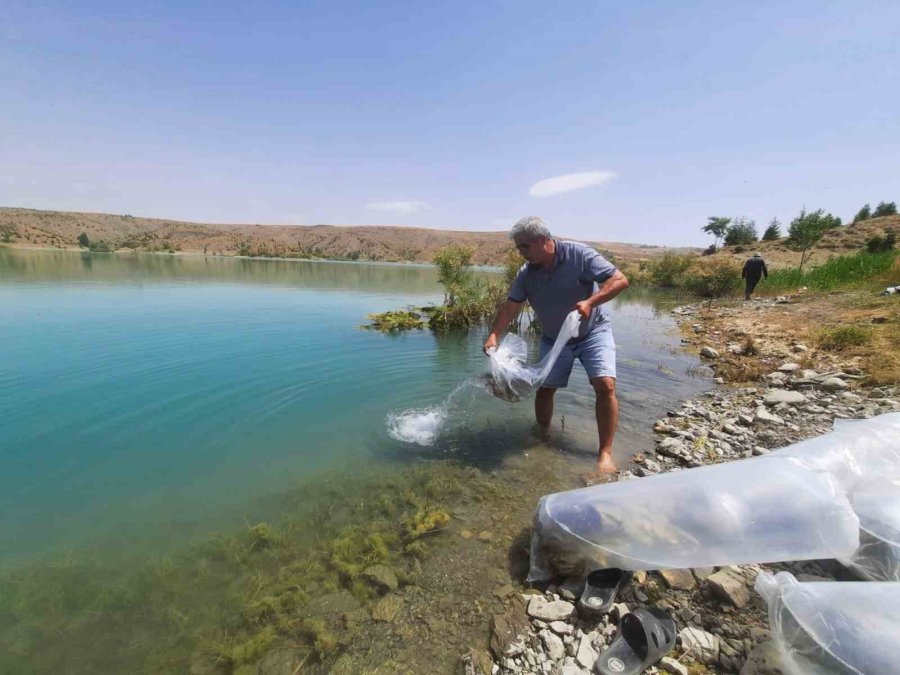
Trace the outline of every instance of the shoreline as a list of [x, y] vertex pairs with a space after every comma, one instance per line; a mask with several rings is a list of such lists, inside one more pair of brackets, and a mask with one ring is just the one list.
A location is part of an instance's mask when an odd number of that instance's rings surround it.
[[[835, 418], [864, 418], [900, 410], [900, 385], [879, 383], [878, 373], [866, 373], [860, 366], [866, 359], [858, 354], [844, 355], [809, 346], [799, 323], [788, 329], [775, 317], [779, 309], [806, 302], [837, 306], [837, 296], [788, 296], [722, 303], [711, 310], [700, 303], [673, 308], [672, 313], [681, 327], [683, 348], [703, 354], [703, 361], [717, 372], [716, 389], [680, 402], [654, 424], [655, 448], [632, 456], [632, 466], [620, 472], [619, 481], [748, 458], [830, 431]], [[759, 572], [789, 570], [801, 581], [848, 579], [853, 575], [834, 560], [745, 565], [703, 569], [636, 572], [633, 585], [621, 594], [611, 614], [594, 621], [582, 621], [574, 615], [574, 603], [581, 591], [576, 580], [548, 586], [543, 592], [520, 585], [503, 614], [493, 617], [490, 649], [474, 647], [462, 657], [466, 674], [552, 673], [556, 675], [589, 675], [598, 656], [616, 637], [618, 617], [636, 607], [654, 604], [673, 613], [680, 643], [664, 660], [647, 671], [697, 675], [715, 672], [750, 674], [780, 673], [777, 651], [770, 637], [766, 604], [753, 590], [753, 581]], [[556, 622], [525, 605], [535, 596], [564, 605]], [[755, 326], [757, 338], [738, 343]], [[803, 396], [783, 396], [782, 392], [799, 393]]]
[[[362, 259], [354, 260], [311, 257], [305, 258], [293, 257], [251, 256], [212, 254], [194, 250], [188, 251], [145, 251], [126, 249], [120, 249], [112, 251], [92, 251], [79, 247], [68, 247], [46, 246], [34, 244], [6, 243], [0, 245], [0, 249], [77, 253], [83, 254], [148, 255], [166, 257], [199, 257], [203, 258], [291, 262], [334, 263], [355, 265], [360, 264], [393, 267], [437, 268], [434, 264], [430, 262], [407, 260], [397, 260], [391, 261]], [[504, 269], [500, 263], [496, 265], [472, 265], [473, 270], [481, 272], [499, 272]]]

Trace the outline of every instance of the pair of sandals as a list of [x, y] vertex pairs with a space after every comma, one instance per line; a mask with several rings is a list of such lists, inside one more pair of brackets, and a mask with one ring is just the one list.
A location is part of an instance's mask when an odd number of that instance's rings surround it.
[[[674, 621], [669, 613], [657, 608], [638, 608], [620, 617], [617, 636], [608, 649], [602, 653], [594, 667], [595, 672], [601, 675], [637, 675], [659, 660], [674, 648], [676, 632]], [[607, 613], [611, 608], [620, 590], [631, 581], [632, 573], [617, 569], [601, 569], [588, 575], [582, 595], [578, 602], [579, 610], [591, 616], [598, 616]]]

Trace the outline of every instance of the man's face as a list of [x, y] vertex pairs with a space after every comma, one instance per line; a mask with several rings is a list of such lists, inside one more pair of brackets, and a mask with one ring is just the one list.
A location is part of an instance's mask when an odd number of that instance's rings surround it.
[[516, 238], [514, 243], [518, 252], [530, 263], [538, 263], [543, 260], [546, 241], [543, 237], [537, 237], [533, 239]]

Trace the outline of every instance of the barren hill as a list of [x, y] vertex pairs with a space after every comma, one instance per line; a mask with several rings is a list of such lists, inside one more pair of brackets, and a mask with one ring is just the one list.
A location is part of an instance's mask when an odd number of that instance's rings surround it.
[[[838, 227], [828, 231], [812, 251], [810, 258], [810, 265], [818, 265], [833, 257], [854, 253], [865, 248], [867, 240], [877, 235], [882, 236], [890, 229], [900, 236], [900, 216], [884, 216]], [[788, 249], [785, 238], [772, 241], [760, 241], [749, 245], [725, 247], [711, 257], [729, 257], [741, 263], [756, 251], [760, 252], [770, 268], [796, 267], [799, 263], [801, 253]]]
[[[335, 259], [430, 262], [440, 248], [453, 243], [475, 248], [474, 260], [476, 264], [501, 263], [511, 245], [506, 232], [483, 232], [455, 231], [389, 226], [337, 226], [333, 225], [293, 226], [223, 224], [207, 224], [99, 213], [47, 211], [21, 208], [0, 208], [0, 239], [16, 245], [67, 248], [78, 248], [78, 236], [85, 233], [91, 242], [104, 241], [114, 250], [198, 252], [210, 254], [285, 257], [315, 257]], [[613, 242], [588, 242], [620, 260], [647, 259], [668, 250], [664, 247]], [[676, 251], [685, 252], [698, 250], [685, 248]]]

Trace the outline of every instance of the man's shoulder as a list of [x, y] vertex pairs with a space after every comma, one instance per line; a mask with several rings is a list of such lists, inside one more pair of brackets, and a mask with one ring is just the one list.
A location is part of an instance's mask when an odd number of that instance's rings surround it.
[[569, 257], [573, 257], [582, 258], [586, 255], [599, 255], [599, 253], [592, 247], [581, 242], [569, 240], [559, 240], [559, 245], [563, 254]]

